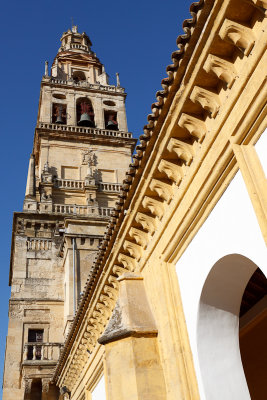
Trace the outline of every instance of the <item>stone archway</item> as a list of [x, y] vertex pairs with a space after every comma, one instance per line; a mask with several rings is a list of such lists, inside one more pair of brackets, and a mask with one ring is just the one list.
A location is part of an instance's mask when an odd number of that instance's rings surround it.
[[197, 329], [197, 341], [199, 361], [206, 400], [234, 400], [238, 399], [247, 400], [251, 399], [242, 363], [239, 346], [239, 315], [242, 298], [249, 280], [256, 270], [259, 267], [249, 259], [239, 254], [231, 254], [222, 258], [212, 267], [203, 287], [200, 300]]

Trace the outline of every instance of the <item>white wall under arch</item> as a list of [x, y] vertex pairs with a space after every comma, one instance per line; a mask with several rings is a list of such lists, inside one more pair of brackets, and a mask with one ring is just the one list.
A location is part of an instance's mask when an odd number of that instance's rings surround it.
[[238, 254], [232, 254], [222, 258], [214, 265], [209, 274], [204, 285], [200, 300], [197, 330], [198, 355], [204, 389], [207, 400], [217, 400], [236, 399], [249, 400], [250, 397], [243, 369], [239, 348], [239, 312], [243, 294], [247, 284], [250, 278], [257, 268], [253, 262], [245, 257]]
[[[238, 172], [222, 197], [184, 253], [178, 262], [176, 268], [179, 282], [187, 327], [199, 386], [200, 394], [202, 400], [207, 400], [204, 391], [199, 365], [197, 346], [197, 336], [196, 334], [199, 302], [203, 286], [210, 271], [215, 263], [226, 255], [238, 253], [252, 260], [263, 272], [267, 277], [267, 253], [265, 244], [244, 182], [240, 172]], [[267, 144], [267, 135], [265, 131], [256, 148], [259, 148], [260, 143], [266, 150]], [[228, 400], [226, 396], [224, 400]]]

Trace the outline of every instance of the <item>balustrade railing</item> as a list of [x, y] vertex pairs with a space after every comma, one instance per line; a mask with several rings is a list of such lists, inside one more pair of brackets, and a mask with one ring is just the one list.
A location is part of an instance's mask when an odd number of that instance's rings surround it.
[[24, 345], [23, 361], [41, 361], [39, 362], [46, 361], [58, 361], [60, 353], [60, 351], [63, 345], [62, 343], [45, 343], [33, 342], [29, 342]]
[[79, 86], [84, 87], [88, 89], [92, 89], [97, 90], [109, 92], [122, 93], [124, 93], [125, 89], [124, 88], [113, 85], [103, 85], [99, 83], [91, 83], [84, 81], [75, 82], [73, 79], [65, 80], [53, 77], [50, 77], [50, 79], [51, 83], [63, 85], [72, 86]]
[[93, 215], [106, 217], [107, 216], [111, 216], [111, 211], [112, 213], [113, 208], [103, 207], [96, 207], [77, 205], [73, 205], [53, 204], [53, 211], [54, 213], [65, 214], [69, 214], [83, 216], [93, 216]]
[[49, 123], [40, 122], [38, 125], [39, 130], [40, 129], [46, 129], [60, 131], [64, 131], [78, 133], [83, 133], [98, 136], [110, 136], [115, 137], [132, 138], [132, 133], [128, 132], [116, 131], [97, 128], [91, 128], [83, 127], [68, 125]]
[[100, 182], [99, 187], [101, 191], [116, 192], [120, 192], [122, 188], [122, 185], [119, 183], [110, 183]]
[[57, 188], [75, 189], [83, 189], [84, 187], [84, 181], [80, 180], [61, 179], [60, 179], [55, 179], [54, 183]]
[[52, 241], [48, 239], [30, 238], [28, 239], [27, 240], [27, 251], [31, 251], [46, 250], [50, 250], [52, 247]]

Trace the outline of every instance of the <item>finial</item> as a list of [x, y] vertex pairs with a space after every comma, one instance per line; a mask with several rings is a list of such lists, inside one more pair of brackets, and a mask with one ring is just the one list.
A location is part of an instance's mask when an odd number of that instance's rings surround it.
[[47, 160], [44, 165], [43, 171], [44, 173], [49, 172], [49, 164]]
[[48, 76], [48, 61], [45, 61], [45, 76]]
[[102, 73], [105, 73], [105, 68], [103, 64], [102, 67]]
[[117, 87], [120, 87], [120, 83], [119, 74], [117, 71], [116, 75], [117, 85]]

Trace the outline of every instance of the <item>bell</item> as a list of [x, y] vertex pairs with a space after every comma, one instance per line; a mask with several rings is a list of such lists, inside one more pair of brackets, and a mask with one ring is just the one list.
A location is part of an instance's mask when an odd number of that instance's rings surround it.
[[112, 120], [109, 120], [107, 123], [107, 124], [106, 128], [112, 130], [118, 130], [118, 126], [117, 123]]
[[57, 117], [56, 121], [54, 122], [57, 124], [64, 124], [64, 122], [60, 113]]
[[79, 126], [92, 127], [94, 127], [94, 124], [92, 120], [91, 119], [90, 115], [88, 113], [85, 113], [81, 114], [81, 117], [78, 123]]

